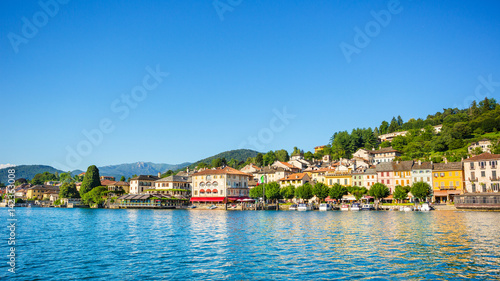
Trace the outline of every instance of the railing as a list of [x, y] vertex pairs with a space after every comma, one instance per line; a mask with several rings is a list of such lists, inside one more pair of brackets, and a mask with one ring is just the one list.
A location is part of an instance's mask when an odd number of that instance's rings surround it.
[[490, 180], [493, 181], [500, 181], [500, 177], [498, 176], [494, 177], [490, 177]]
[[477, 182], [478, 180], [478, 178], [476, 177], [471, 179], [471, 178], [467, 179], [471, 182]]

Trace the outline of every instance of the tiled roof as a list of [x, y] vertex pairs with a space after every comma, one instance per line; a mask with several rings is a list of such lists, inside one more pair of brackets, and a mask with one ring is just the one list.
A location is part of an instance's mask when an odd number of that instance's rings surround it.
[[286, 166], [291, 169], [299, 169], [299, 168], [289, 163], [285, 162], [279, 161], [280, 163]]
[[500, 154], [495, 154], [487, 153], [487, 152], [464, 160], [464, 162], [471, 162], [487, 160], [500, 160]]
[[435, 163], [433, 169], [433, 171], [441, 171], [458, 170], [462, 170], [462, 162], [451, 162], [447, 163]]
[[294, 174], [288, 175], [288, 176], [279, 180], [279, 181], [296, 180], [301, 180], [308, 174], [306, 173], [296, 173]]
[[253, 177], [253, 175], [239, 171], [239, 170], [229, 167], [223, 167], [225, 168], [209, 169], [204, 170], [193, 174], [193, 176], [207, 175], [224, 174], [239, 175]]
[[369, 152], [369, 153], [374, 154], [386, 153], [391, 152], [400, 152], [396, 150], [391, 147], [385, 147], [387, 148], [382, 148], [378, 150], [370, 151]]
[[376, 167], [376, 171], [379, 172], [394, 171], [393, 163], [391, 162], [381, 162], [383, 163], [379, 163]]
[[432, 165], [433, 166], [431, 162], [423, 162], [420, 164], [417, 163], [419, 162], [415, 163], [412, 169], [414, 170], [427, 169], [432, 169]]
[[131, 179], [132, 180], [148, 180], [155, 181], [159, 179], [160, 178], [156, 176], [146, 175], [141, 175], [137, 176]]
[[413, 165], [413, 161], [411, 160], [409, 161], [402, 161], [398, 163], [395, 163], [393, 162], [394, 171], [409, 171], [411, 170]]
[[173, 175], [163, 178], [157, 180], [156, 182], [186, 182], [188, 181], [188, 177], [184, 176]]

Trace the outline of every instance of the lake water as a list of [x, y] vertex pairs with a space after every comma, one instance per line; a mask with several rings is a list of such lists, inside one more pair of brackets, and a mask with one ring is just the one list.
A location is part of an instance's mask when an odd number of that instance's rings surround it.
[[390, 279], [395, 280], [406, 279], [457, 280], [463, 279], [500, 280], [500, 213], [481, 212], [434, 211], [429, 213], [413, 212], [354, 212], [238, 211], [172, 210], [131, 210], [24, 208], [17, 208], [16, 251], [16, 274], [8, 272], [7, 257], [9, 250], [7, 242], [10, 232], [7, 228], [7, 208], [0, 208], [0, 220], [5, 226], [2, 232], [0, 280], [255, 280]]

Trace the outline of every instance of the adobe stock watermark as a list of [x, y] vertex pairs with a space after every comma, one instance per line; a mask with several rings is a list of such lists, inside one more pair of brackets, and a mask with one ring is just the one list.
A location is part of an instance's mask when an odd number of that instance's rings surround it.
[[94, 148], [98, 146], [103, 142], [105, 135], [112, 133], [116, 128], [115, 124], [116, 118], [119, 120], [125, 120], [130, 114], [131, 110], [137, 108], [139, 104], [145, 100], [150, 92], [157, 88], [169, 74], [160, 70], [160, 66], [158, 64], [154, 70], [149, 65], [145, 69], [147, 73], [142, 79], [142, 83], [132, 88], [130, 93], [124, 94], [117, 98], [111, 103], [110, 108], [115, 115], [115, 120], [110, 117], [101, 119], [95, 128], [88, 131], [85, 129], [81, 131], [83, 138], [74, 146], [69, 145], [65, 147], [66, 150], [65, 165], [58, 162], [54, 162], [54, 166], [62, 167], [68, 171], [76, 169], [82, 162], [83, 158], [91, 154]]
[[224, 21], [224, 13], [229, 12], [234, 12], [232, 11], [244, 1], [242, 0], [213, 0], [212, 4], [218, 16], [221, 21]]
[[465, 98], [463, 102], [463, 107], [456, 103], [453, 107], [456, 108], [469, 108], [474, 100], [479, 100], [477, 101], [483, 100], [487, 97], [491, 97], [497, 88], [500, 87], [500, 82], [493, 81], [492, 73], [487, 78], [480, 76], [477, 78], [479, 82], [475, 88], [474, 95], [470, 95]]
[[271, 119], [268, 127], [261, 128], [256, 136], [251, 136], [247, 138], [247, 140], [242, 142], [239, 146], [239, 148], [248, 148], [248, 144], [249, 145], [259, 151], [263, 151], [265, 149], [265, 145], [270, 143], [274, 140], [275, 134], [283, 131], [286, 126], [290, 124], [290, 120], [294, 119], [297, 116], [287, 113], [287, 108], [284, 106], [282, 111], [278, 111], [277, 109], [273, 109], [274, 116]]
[[9, 32], [7, 36], [13, 49], [16, 54], [19, 52], [19, 46], [22, 44], [26, 44], [38, 34], [40, 29], [47, 25], [50, 18], [54, 18], [58, 14], [60, 10], [60, 5], [66, 5], [70, 0], [53, 0], [43, 1], [43, 0], [38, 2], [40, 9], [32, 15], [31, 19], [24, 17], [21, 18], [22, 24], [21, 30], [19, 34], [13, 32]]
[[8, 259], [7, 263], [9, 266], [8, 271], [12, 273], [16, 273], [16, 232], [17, 222], [15, 206], [15, 173], [16, 173], [15, 169], [8, 169], [8, 185], [6, 188], [6, 196], [8, 211], [7, 227], [9, 231], [8, 239], [6, 239], [8, 246]]
[[365, 25], [363, 29], [362, 29], [357, 26], [354, 27], [355, 34], [353, 40], [353, 44], [346, 43], [345, 41], [341, 42], [339, 46], [348, 64], [352, 61], [352, 54], [360, 54], [362, 49], [366, 48], [370, 44], [371, 40], [379, 35], [383, 27], [387, 27], [390, 23], [393, 15], [397, 15], [403, 11], [403, 8], [398, 0], [390, 0], [387, 4], [387, 9], [380, 10], [379, 12], [371, 11], [370, 13], [374, 20], [368, 21]]

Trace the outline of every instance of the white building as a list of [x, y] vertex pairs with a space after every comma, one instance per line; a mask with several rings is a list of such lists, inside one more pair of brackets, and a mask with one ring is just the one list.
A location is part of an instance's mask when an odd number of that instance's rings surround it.
[[156, 176], [146, 175], [141, 175], [136, 177], [135, 177], [130, 180], [130, 194], [141, 194], [145, 193], [146, 190], [155, 188], [154, 187], [154, 182], [160, 178]]

